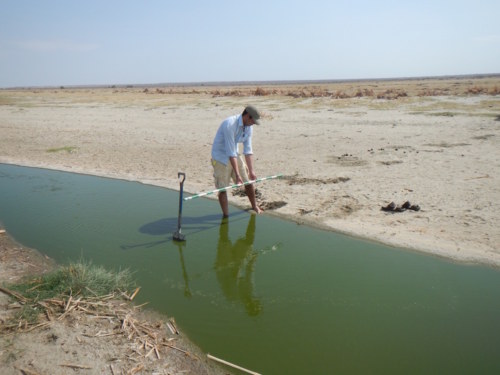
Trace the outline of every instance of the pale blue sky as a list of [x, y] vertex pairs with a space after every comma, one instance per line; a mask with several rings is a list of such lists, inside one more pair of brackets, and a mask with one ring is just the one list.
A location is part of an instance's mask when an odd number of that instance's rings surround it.
[[290, 1], [184, 0], [173, 1], [147, 0], [0, 0], [0, 87], [112, 84], [147, 84], [177, 82], [346, 79], [406, 77], [500, 73], [500, 0], [426, 0], [412, 1], [324, 0]]

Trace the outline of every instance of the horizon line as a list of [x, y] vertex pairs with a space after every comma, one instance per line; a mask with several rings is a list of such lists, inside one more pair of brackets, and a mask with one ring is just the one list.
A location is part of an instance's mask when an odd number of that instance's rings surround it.
[[500, 73], [478, 73], [476, 74], [457, 74], [453, 75], [421, 76], [398, 77], [386, 78], [362, 78], [342, 79], [292, 80], [260, 80], [238, 81], [203, 81], [181, 82], [147, 83], [109, 84], [91, 84], [69, 85], [47, 85], [19, 86], [1, 87], [0, 90], [27, 89], [59, 89], [98, 88], [137, 88], [160, 87], [195, 87], [206, 86], [210, 87], [221, 86], [237, 86], [272, 85], [317, 84], [348, 83], [382, 81], [428, 80], [437, 79], [439, 80], [452, 79], [488, 78], [495, 77], [499, 77]]

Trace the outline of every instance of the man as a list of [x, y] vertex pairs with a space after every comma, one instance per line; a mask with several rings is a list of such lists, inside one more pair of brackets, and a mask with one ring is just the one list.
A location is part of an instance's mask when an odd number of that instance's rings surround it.
[[[214, 172], [215, 184], [218, 189], [229, 186], [231, 178], [237, 185], [257, 178], [254, 170], [253, 163], [252, 137], [254, 124], [259, 124], [260, 115], [256, 108], [252, 106], [247, 106], [241, 115], [232, 116], [224, 120], [221, 124], [214, 139], [211, 153]], [[246, 193], [253, 209], [258, 215], [263, 210], [257, 205], [256, 201], [254, 184], [245, 185]], [[220, 191], [218, 197], [219, 201], [224, 217], [228, 217], [228, 199], [226, 191]], [[238, 153], [238, 144], [243, 143], [243, 149], [244, 159]]]

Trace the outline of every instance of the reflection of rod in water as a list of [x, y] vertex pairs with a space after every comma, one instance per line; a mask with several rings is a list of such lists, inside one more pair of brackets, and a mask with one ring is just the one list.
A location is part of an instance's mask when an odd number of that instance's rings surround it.
[[187, 298], [192, 296], [189, 285], [189, 278], [185, 264], [183, 255], [183, 251], [182, 246], [183, 248], [184, 243], [180, 242], [176, 242], [179, 251], [181, 267], [185, 286], [184, 287], [184, 294]]
[[271, 179], [279, 178], [283, 176], [282, 174], [277, 174], [279, 175], [275, 175], [252, 180], [239, 184], [232, 185], [225, 187], [206, 192], [197, 194], [187, 197], [183, 198], [184, 202], [185, 201], [205, 196], [213, 194], [221, 191], [225, 191], [231, 189], [247, 185], [263, 181]]

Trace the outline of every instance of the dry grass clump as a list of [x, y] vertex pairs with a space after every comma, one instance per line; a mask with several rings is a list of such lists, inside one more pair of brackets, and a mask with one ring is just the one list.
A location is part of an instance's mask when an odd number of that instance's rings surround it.
[[[1, 291], [14, 297], [23, 305], [15, 318], [17, 323], [1, 327], [4, 329], [16, 327], [26, 329], [31, 325], [37, 324], [44, 312], [49, 317], [51, 309], [46, 305], [56, 300], [63, 299], [77, 299], [83, 303], [87, 297], [94, 298], [100, 296], [120, 295], [133, 286], [131, 274], [128, 270], [113, 272], [107, 270], [99, 266], [94, 266], [90, 263], [81, 262], [60, 268], [53, 272], [9, 287], [10, 289], [0, 287]], [[67, 311], [67, 305], [64, 310]]]
[[477, 86], [475, 86], [468, 88], [466, 91], [467, 94], [477, 95], [479, 94], [483, 94], [487, 93], [487, 89], [486, 88]]
[[288, 90], [286, 94], [288, 96], [290, 96], [294, 98], [317, 98], [334, 97], [336, 96], [332, 92], [325, 88], [317, 87], [305, 87], [307, 88], [303, 88], [296, 90]]
[[289, 96], [295, 98], [304, 98], [309, 97], [307, 93], [303, 90], [301, 91], [288, 91], [287, 96]]
[[347, 99], [351, 97], [351, 96], [345, 93], [344, 91], [338, 90], [332, 97], [336, 99]]
[[[150, 89], [145, 87], [142, 91], [142, 93], [147, 94], [164, 94], [168, 95], [181, 94], [200, 94], [205, 93], [196, 89], [186, 90], [187, 89], [175, 90], [172, 88], [168, 89], [168, 90], [160, 88], [156, 88], [156, 89], [150, 91]], [[119, 91], [115, 91], [115, 93], [117, 92]]]
[[489, 92], [489, 94], [495, 96], [495, 95], [499, 95], [500, 93], [500, 88], [498, 86], [494, 86]]
[[497, 85], [491, 88], [490, 88], [482, 86], [472, 86], [466, 90], [466, 94], [471, 95], [481, 95], [481, 94], [494, 96], [500, 94], [500, 90]]
[[[16, 303], [9, 304], [9, 308], [18, 310], [18, 314], [13, 314], [1, 323], [0, 332], [4, 334], [28, 332], [49, 327], [58, 322], [73, 322], [88, 318], [93, 319], [98, 330], [94, 333], [85, 330], [79, 334], [90, 339], [115, 336], [121, 336], [126, 344], [127, 350], [123, 354], [122, 366], [129, 367], [128, 371], [119, 373], [133, 374], [148, 370], [150, 359], [160, 360], [172, 349], [198, 362], [198, 357], [174, 345], [173, 342], [179, 334], [174, 320], [151, 322], [141, 317], [137, 310], [142, 306], [132, 306], [129, 302], [133, 300], [141, 288], [137, 288], [131, 293], [125, 291], [133, 285], [129, 270], [114, 272], [108, 271], [101, 267], [81, 262], [58, 269], [52, 273], [6, 287], [0, 287], [0, 291], [14, 298]], [[64, 363], [59, 365], [75, 370], [84, 369], [94, 369], [90, 366]], [[109, 365], [114, 375], [113, 365]], [[121, 302], [124, 298], [128, 302]]]
[[270, 90], [267, 90], [260, 87], [257, 87], [254, 93], [255, 96], [265, 96], [270, 95]]
[[211, 96], [214, 97], [239, 97], [246, 96], [244, 92], [242, 90], [234, 89], [229, 90], [225, 91], [222, 91], [218, 89], [210, 92]]
[[401, 89], [387, 89], [378, 93], [375, 92], [372, 88], [352, 87], [342, 90], [331, 91], [325, 88], [313, 88], [303, 88], [299, 90], [289, 90], [286, 95], [295, 98], [321, 98], [344, 99], [360, 98], [365, 97], [381, 99], [389, 99], [391, 100], [409, 96], [407, 92]]
[[417, 96], [422, 97], [442, 96], [448, 95], [450, 90], [447, 88], [428, 88], [430, 89], [425, 89], [417, 93]]
[[403, 97], [408, 97], [408, 96], [407, 92], [400, 89], [389, 89], [377, 94], [377, 99], [387, 99], [392, 100], [397, 99]]
[[373, 89], [368, 89], [366, 88], [362, 90], [360, 89], [358, 89], [355, 94], [355, 97], [374, 97], [375, 95]]

